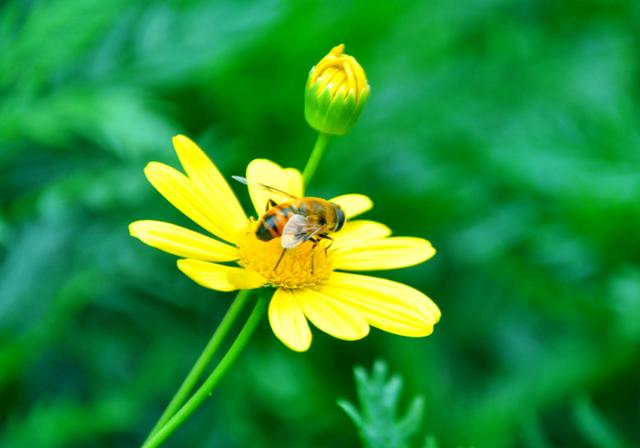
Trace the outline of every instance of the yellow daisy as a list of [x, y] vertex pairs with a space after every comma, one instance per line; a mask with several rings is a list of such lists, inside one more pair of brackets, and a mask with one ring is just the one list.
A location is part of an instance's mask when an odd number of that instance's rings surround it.
[[[266, 243], [255, 237], [256, 221], [246, 215], [227, 182], [215, 165], [195, 143], [181, 134], [173, 138], [173, 144], [186, 175], [163, 163], [151, 162], [145, 167], [145, 175], [158, 192], [175, 207], [214, 237], [165, 222], [146, 220], [133, 222], [129, 227], [131, 235], [151, 246], [183, 258], [176, 263], [182, 272], [202, 286], [221, 291], [258, 288], [268, 286], [277, 288], [269, 304], [269, 321], [275, 335], [288, 347], [297, 351], [305, 351], [310, 347], [312, 336], [308, 321], [322, 331], [342, 340], [356, 340], [366, 337], [371, 326], [402, 336], [419, 337], [431, 334], [440, 317], [439, 308], [423, 293], [406, 285], [385, 279], [341, 271], [367, 271], [400, 268], [422, 263], [434, 255], [435, 251], [427, 240], [410, 237], [390, 237], [391, 230], [380, 222], [350, 219], [372, 208], [372, 200], [361, 194], [346, 194], [329, 200], [342, 207], [348, 221], [340, 231], [331, 235], [334, 240], [327, 250], [328, 242], [320, 242], [323, 246], [314, 248], [310, 240], [287, 252], [274, 270], [282, 251], [279, 237]], [[282, 190], [299, 197], [304, 196], [302, 175], [294, 168], [283, 168], [267, 159], [257, 159], [248, 164], [246, 178]], [[281, 203], [291, 200], [249, 185], [249, 193], [258, 217], [265, 213], [269, 198]]]

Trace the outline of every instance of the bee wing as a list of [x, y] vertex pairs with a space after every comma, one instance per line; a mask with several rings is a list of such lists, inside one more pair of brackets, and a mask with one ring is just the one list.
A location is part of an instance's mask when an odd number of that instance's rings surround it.
[[292, 199], [298, 199], [298, 197], [286, 192], [276, 188], [263, 184], [259, 182], [247, 179], [241, 176], [235, 176], [235, 175], [231, 177], [237, 181], [246, 185], [252, 185], [267, 191], [274, 193], [283, 195], [288, 197]]
[[283, 248], [290, 249], [295, 247], [308, 240], [318, 233], [322, 230], [322, 225], [315, 223], [310, 223], [306, 217], [299, 214], [295, 214], [288, 220], [283, 229], [281, 237], [281, 244]]

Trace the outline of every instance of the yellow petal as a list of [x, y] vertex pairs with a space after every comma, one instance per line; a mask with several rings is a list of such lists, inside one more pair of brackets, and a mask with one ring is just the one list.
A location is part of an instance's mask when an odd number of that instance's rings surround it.
[[429, 335], [433, 330], [433, 325], [440, 319], [440, 312], [437, 306], [422, 292], [403, 284], [384, 279], [368, 276], [345, 273], [334, 272], [324, 284], [316, 290], [322, 293], [331, 296], [347, 304], [360, 309], [369, 324], [388, 332], [405, 336], [417, 337]]
[[267, 281], [257, 273], [238, 267], [229, 266], [192, 259], [183, 259], [178, 261], [178, 267], [183, 273], [202, 286], [211, 289], [222, 291], [231, 291], [239, 289], [254, 289], [263, 286]]
[[426, 239], [407, 237], [393, 237], [389, 238], [362, 241], [358, 244], [336, 249], [333, 255], [333, 266], [338, 269], [353, 270], [376, 270], [401, 268], [415, 265], [423, 262], [432, 257], [436, 251]]
[[225, 179], [215, 165], [197, 145], [186, 136], [178, 135], [173, 138], [173, 144], [179, 159], [185, 171], [195, 188], [208, 206], [209, 218], [224, 232], [219, 236], [228, 241], [234, 241], [239, 231], [243, 231], [247, 224], [247, 218], [238, 200]]
[[341, 206], [347, 218], [352, 218], [369, 210], [374, 206], [370, 198], [364, 195], [358, 194], [345, 194], [331, 199], [330, 201]]
[[[295, 197], [303, 197], [303, 182], [301, 174], [297, 169], [291, 168], [283, 168], [279, 165], [266, 159], [255, 159], [248, 164], [246, 172], [246, 178], [250, 181], [257, 182], [283, 191]], [[258, 216], [262, 216], [266, 211], [268, 199], [272, 199], [278, 203], [288, 202], [292, 199], [289, 196], [266, 191], [255, 185], [249, 184], [248, 187], [250, 196]]]
[[216, 204], [209, 204], [207, 200], [186, 176], [169, 166], [156, 162], [151, 162], [145, 168], [145, 175], [157, 191], [175, 207], [196, 223], [213, 234], [227, 241], [234, 243], [239, 241], [241, 235], [240, 231], [231, 229], [228, 225], [224, 224], [224, 218], [216, 208]]
[[132, 222], [129, 226], [130, 234], [148, 245], [169, 253], [182, 257], [213, 261], [233, 261], [239, 258], [238, 250], [234, 247], [198, 233], [179, 226], [164, 222], [149, 220]]
[[308, 324], [303, 312], [300, 301], [293, 290], [279, 288], [275, 293], [270, 303], [268, 312], [270, 324], [274, 333], [286, 346], [295, 351], [301, 352], [305, 351], [310, 347], [312, 338], [311, 332]]
[[332, 297], [310, 289], [303, 289], [296, 292], [296, 295], [302, 303], [302, 307], [305, 315], [313, 324], [321, 330], [339, 339], [350, 340], [356, 340], [364, 338], [369, 332], [369, 325], [358, 309], [344, 303]]
[[334, 240], [332, 247], [335, 251], [336, 250], [344, 246], [350, 246], [368, 240], [372, 240], [384, 238], [391, 234], [391, 230], [385, 225], [374, 221], [362, 220], [357, 220], [355, 221], [348, 221], [341, 230], [331, 235]]

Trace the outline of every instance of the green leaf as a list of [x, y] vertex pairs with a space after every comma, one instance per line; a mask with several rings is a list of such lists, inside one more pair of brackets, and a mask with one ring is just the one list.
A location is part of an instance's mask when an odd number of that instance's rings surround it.
[[[422, 420], [424, 408], [424, 400], [421, 396], [414, 397], [403, 416], [399, 416], [399, 402], [404, 380], [398, 375], [389, 376], [388, 367], [384, 361], [379, 360], [374, 363], [370, 376], [362, 366], [354, 369], [359, 404], [360, 410], [355, 405], [344, 399], [338, 400], [338, 404], [352, 420], [358, 430], [363, 445], [368, 448], [401, 448], [410, 446], [409, 440], [418, 432]], [[436, 442], [433, 438], [430, 447]]]

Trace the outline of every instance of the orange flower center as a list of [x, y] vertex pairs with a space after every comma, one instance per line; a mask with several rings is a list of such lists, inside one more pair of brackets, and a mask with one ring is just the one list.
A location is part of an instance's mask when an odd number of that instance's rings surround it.
[[276, 238], [266, 242], [260, 240], [255, 236], [256, 223], [252, 221], [238, 245], [240, 257], [238, 262], [243, 268], [257, 272], [262, 276], [273, 286], [293, 289], [300, 288], [312, 287], [327, 279], [333, 270], [332, 265], [332, 251], [327, 249], [329, 241], [323, 240], [316, 244], [310, 241], [305, 242], [294, 248], [285, 250], [281, 245], [281, 238]]

